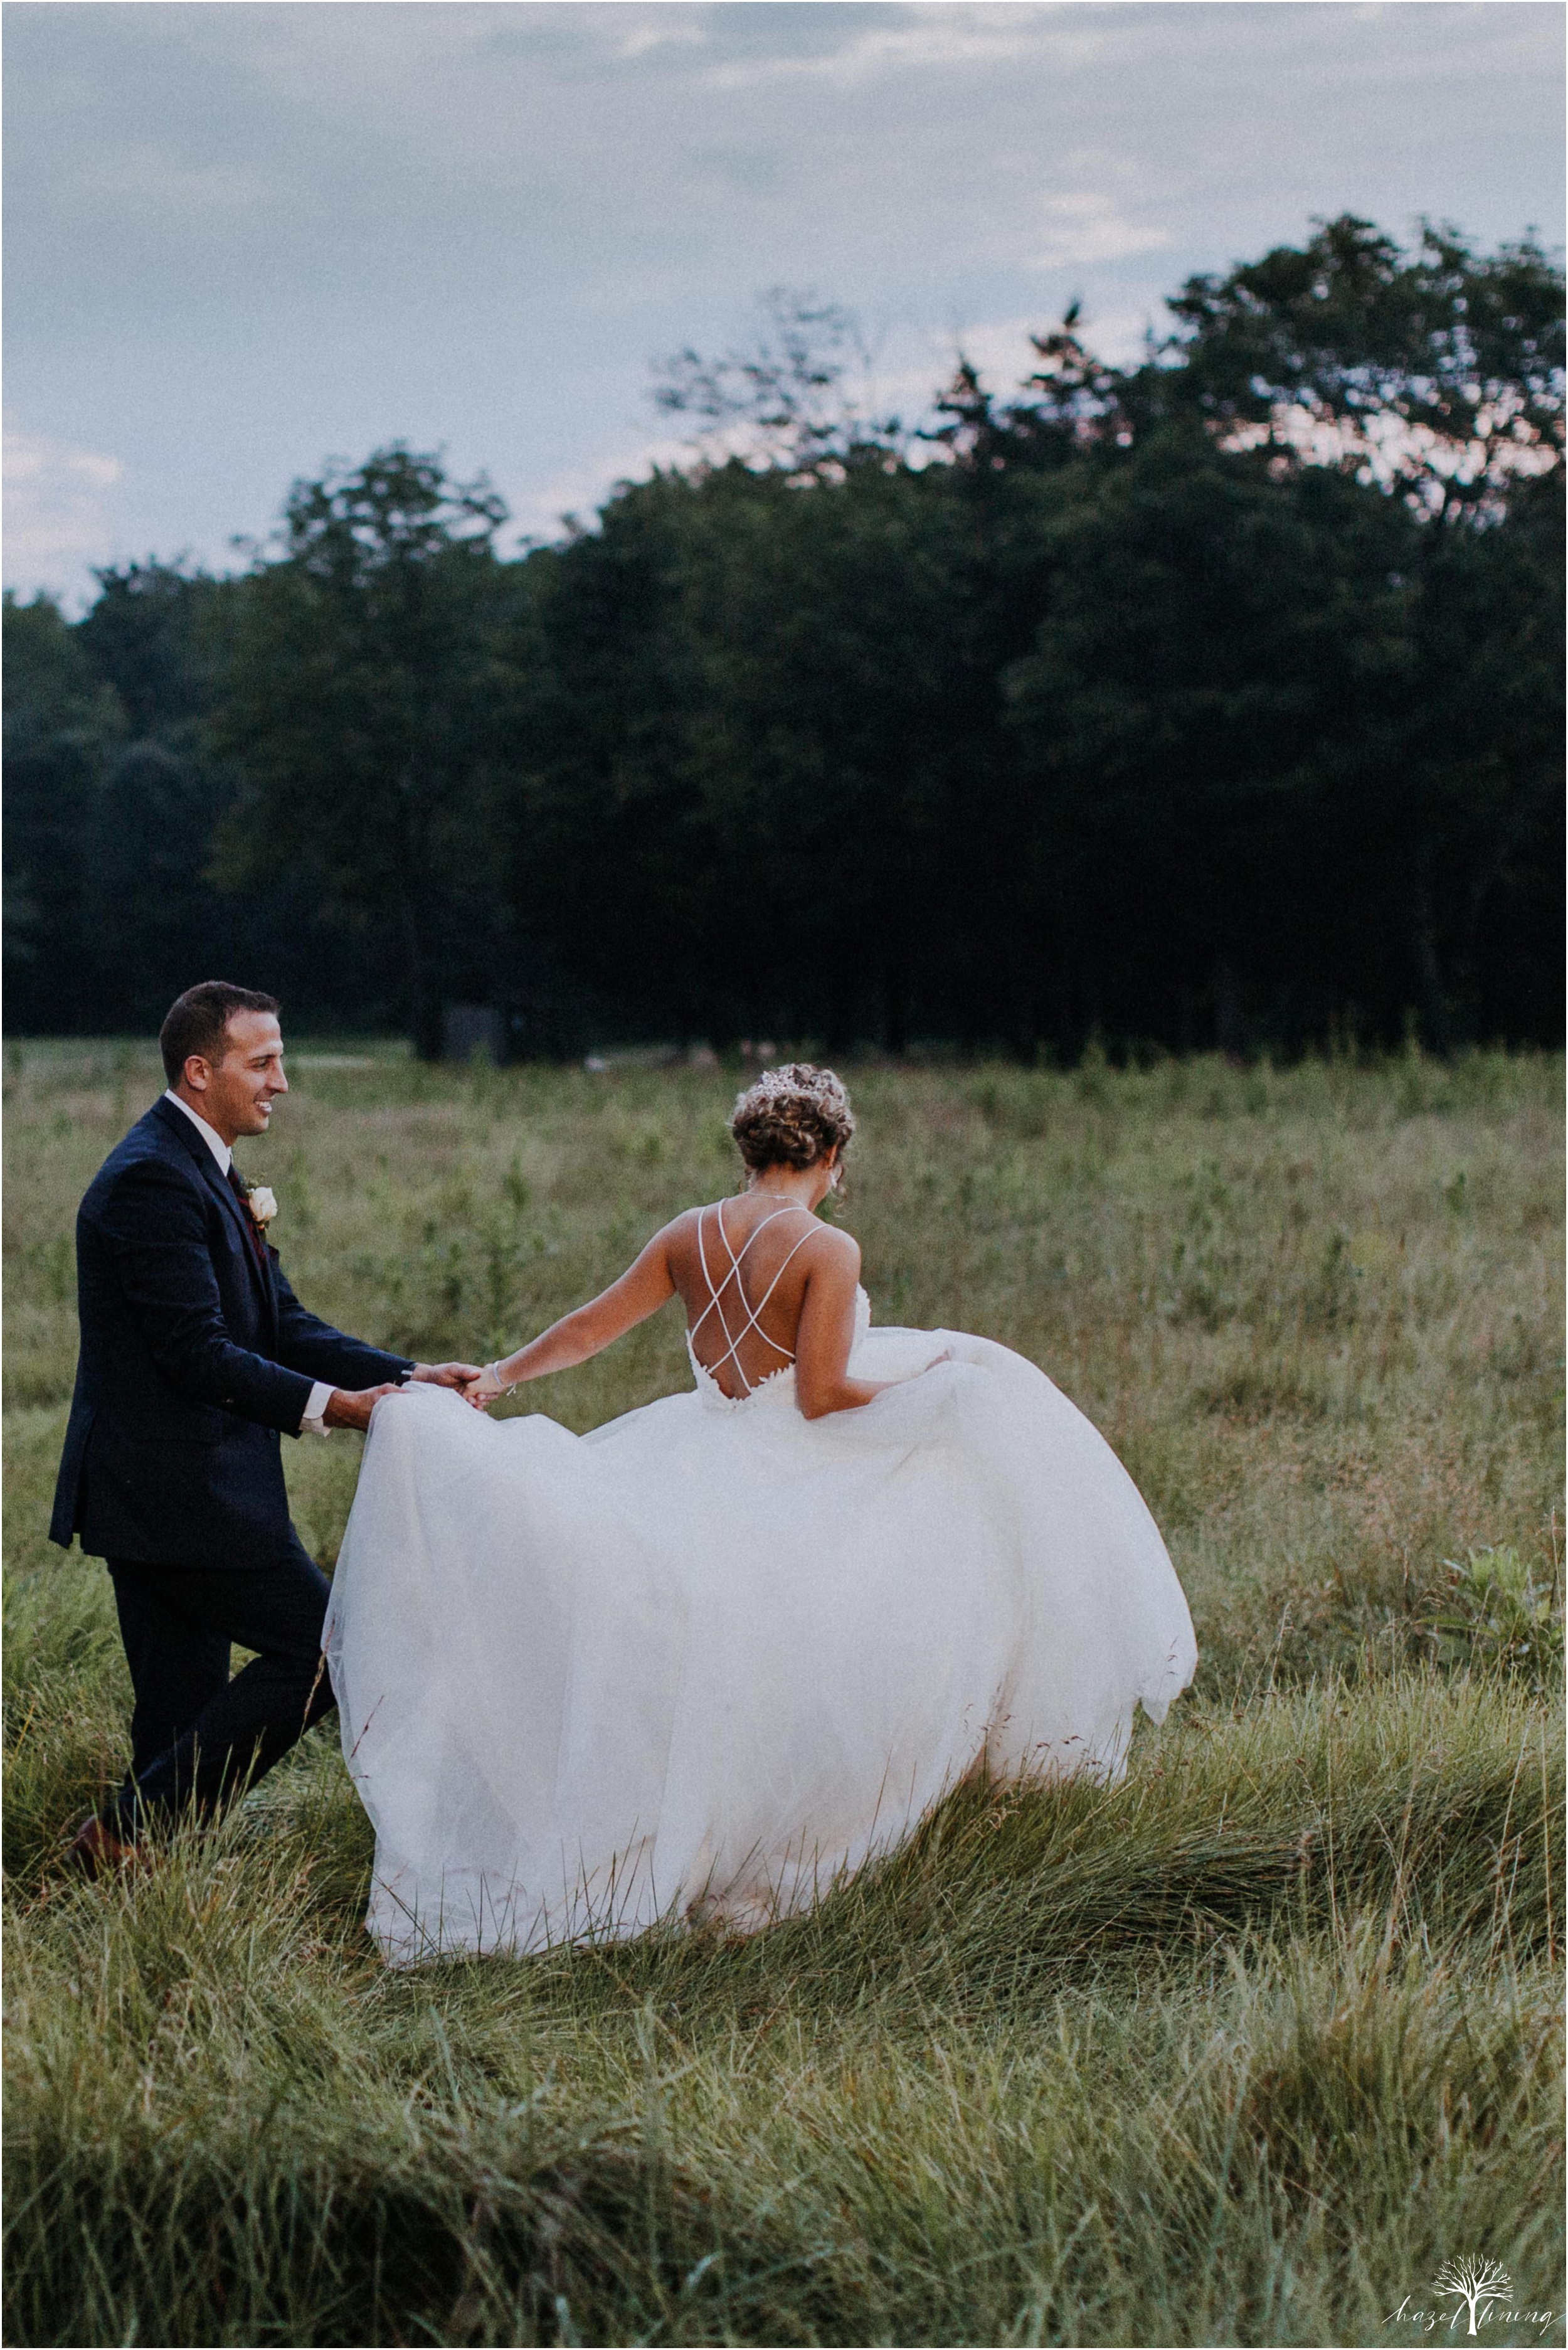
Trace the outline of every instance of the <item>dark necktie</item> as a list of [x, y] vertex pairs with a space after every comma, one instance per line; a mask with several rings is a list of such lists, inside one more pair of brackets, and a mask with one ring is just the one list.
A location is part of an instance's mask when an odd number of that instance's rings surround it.
[[258, 1262], [265, 1269], [266, 1261], [265, 1244], [260, 1230], [251, 1214], [246, 1190], [231, 1159], [225, 1179], [239, 1203], [246, 1230]]

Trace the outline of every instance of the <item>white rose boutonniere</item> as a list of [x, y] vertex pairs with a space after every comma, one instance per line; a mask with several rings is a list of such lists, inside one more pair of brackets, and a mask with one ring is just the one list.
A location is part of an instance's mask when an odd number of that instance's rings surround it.
[[277, 1214], [277, 1202], [270, 1187], [255, 1186], [247, 1188], [246, 1200], [250, 1214], [258, 1230], [265, 1237], [267, 1227]]

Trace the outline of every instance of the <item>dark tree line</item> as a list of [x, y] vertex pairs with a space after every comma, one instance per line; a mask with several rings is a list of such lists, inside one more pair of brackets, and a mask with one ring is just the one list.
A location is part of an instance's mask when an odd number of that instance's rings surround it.
[[230, 580], [154, 563], [99, 574], [99, 598], [74, 626], [46, 600], [5, 608], [9, 1025], [13, 1032], [145, 1028], [178, 986], [215, 971], [277, 989], [297, 1024], [404, 1027], [433, 1052], [446, 1001], [510, 1006], [525, 1045], [570, 1048], [601, 1031], [778, 1036], [1075, 1052], [1086, 1042], [1290, 1049], [1346, 1030], [1388, 1041], [1414, 1017], [1428, 1045], [1554, 1039], [1561, 1027], [1563, 357], [1562, 278], [1531, 241], [1484, 255], [1434, 230], [1409, 251], [1348, 217], [1259, 261], [1182, 287], [1168, 343], [1125, 369], [1096, 361], [1069, 315], [1008, 398], [961, 365], [923, 430], [866, 415], [848, 395], [846, 320], [781, 296], [760, 350], [670, 363], [659, 399], [747, 455], [706, 453], [610, 496], [591, 527], [504, 560], [499, 501], [400, 445], [293, 490], [277, 540]]

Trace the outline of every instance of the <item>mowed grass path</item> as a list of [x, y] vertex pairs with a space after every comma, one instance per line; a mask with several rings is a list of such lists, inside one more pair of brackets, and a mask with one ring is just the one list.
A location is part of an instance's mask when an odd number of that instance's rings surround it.
[[[1541, 1057], [1234, 1071], [1207, 1061], [1143, 1070], [849, 1069], [861, 1127], [846, 1207], [878, 1319], [981, 1330], [1032, 1356], [1096, 1419], [1129, 1466], [1166, 1533], [1198, 1623], [1200, 1674], [1160, 1732], [1142, 1723], [1121, 1789], [966, 1789], [907, 1851], [791, 1924], [743, 1944], [671, 1932], [611, 1950], [388, 1974], [360, 1931], [371, 1845], [328, 1731], [317, 1733], [213, 1836], [186, 1843], [146, 1882], [84, 1887], [60, 1868], [61, 1837], [123, 1763], [127, 1691], [103, 1570], [43, 1541], [75, 1350], [71, 1219], [85, 1182], [160, 1082], [142, 1049], [13, 1046], [6, 1060], [9, 2339], [18, 2343], [1384, 2343], [1417, 2339], [1443, 2261], [1490, 2256], [1511, 2280], [1483, 2331], [1491, 2343], [1563, 2341], [1561, 2107], [1561, 1067]], [[275, 1134], [240, 1157], [279, 1196], [278, 1243], [302, 1297], [347, 1327], [422, 1354], [493, 1354], [597, 1289], [676, 1208], [732, 1189], [732, 1071], [428, 1072], [390, 1053], [300, 1051]], [[674, 1315], [516, 1402], [583, 1429], [686, 1380]], [[357, 1440], [286, 1447], [299, 1525], [330, 1565], [352, 1494]]]

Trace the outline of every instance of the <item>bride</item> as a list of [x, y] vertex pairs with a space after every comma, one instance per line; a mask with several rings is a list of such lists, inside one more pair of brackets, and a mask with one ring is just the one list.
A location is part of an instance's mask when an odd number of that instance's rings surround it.
[[[348, 1765], [378, 1835], [369, 1930], [394, 1963], [462, 1950], [529, 1952], [558, 1940], [632, 1935], [675, 1911], [749, 1929], [806, 1906], [834, 1880], [893, 1845], [966, 1770], [1120, 1777], [1137, 1703], [1158, 1722], [1194, 1673], [1197, 1648], [1184, 1596], [1148, 1510], [1103, 1438], [1036, 1367], [998, 1344], [957, 1333], [873, 1328], [855, 1242], [815, 1215], [839, 1180], [855, 1119], [833, 1072], [796, 1064], [770, 1072], [739, 1099], [730, 1127], [750, 1177], [740, 1196], [685, 1211], [657, 1234], [620, 1280], [457, 1393], [423, 1386], [378, 1404], [332, 1591], [326, 1641]], [[684, 1308], [694, 1386], [577, 1438], [542, 1414], [493, 1422], [469, 1407], [593, 1356], [675, 1296]]]

